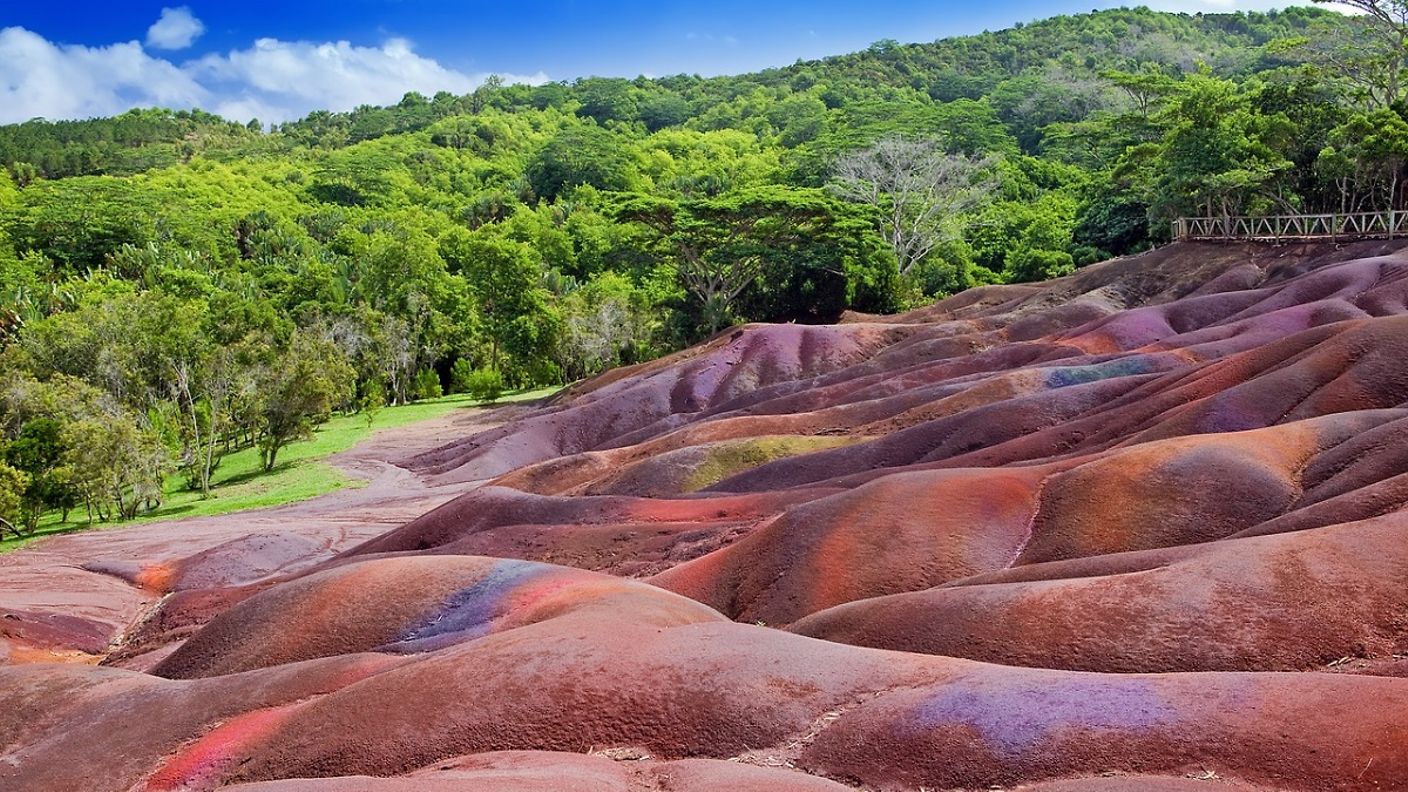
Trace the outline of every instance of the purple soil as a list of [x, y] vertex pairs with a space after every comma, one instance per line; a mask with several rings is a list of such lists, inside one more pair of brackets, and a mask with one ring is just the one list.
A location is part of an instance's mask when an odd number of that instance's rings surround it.
[[850, 315], [836, 327], [752, 326], [732, 329], [689, 351], [583, 382], [541, 406], [400, 431], [350, 455], [373, 485], [282, 510], [66, 536], [0, 558], [0, 696], [0, 790], [239, 790], [245, 792], [798, 790], [1022, 790], [1026, 792], [1244, 792], [1408, 789], [1408, 283], [1408, 246], [1401, 242], [1285, 248], [1180, 244], [1041, 284], [983, 287], [897, 317]]
[[[0, 554], [0, 663], [99, 659], [129, 628], [140, 624], [167, 592], [197, 590], [212, 586], [238, 586], [304, 570], [360, 542], [376, 536], [462, 493], [463, 486], [432, 487], [393, 462], [444, 443], [449, 438], [486, 429], [522, 408], [508, 408], [499, 412], [467, 411], [413, 426], [375, 432], [367, 442], [330, 460], [350, 475], [365, 481], [366, 486], [279, 508], [202, 518], [175, 520], [113, 530], [82, 531], [40, 541], [22, 551]], [[44, 613], [69, 636], [60, 639], [53, 631], [35, 640], [32, 628], [20, 627]]]
[[397, 778], [348, 777], [308, 780], [262, 782], [224, 788], [233, 792], [543, 792], [548, 789], [563, 792], [658, 792], [662, 790], [688, 789], [700, 792], [843, 792], [847, 786], [788, 769], [759, 767], [741, 763], [699, 759], [664, 762], [649, 761], [648, 753], [629, 751], [588, 755], [544, 752], [511, 751], [480, 754], [448, 760]]

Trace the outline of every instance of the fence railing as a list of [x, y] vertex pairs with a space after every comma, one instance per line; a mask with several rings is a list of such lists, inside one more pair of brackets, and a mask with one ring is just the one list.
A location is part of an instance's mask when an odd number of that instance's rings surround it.
[[1408, 211], [1385, 211], [1364, 213], [1285, 215], [1253, 217], [1232, 216], [1216, 217], [1181, 218], [1173, 222], [1174, 239], [1186, 241], [1235, 240], [1272, 241], [1325, 240], [1408, 237]]

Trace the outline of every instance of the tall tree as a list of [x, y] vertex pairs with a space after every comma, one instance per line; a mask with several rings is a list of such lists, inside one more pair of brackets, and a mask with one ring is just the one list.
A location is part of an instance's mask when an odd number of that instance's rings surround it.
[[[615, 208], [617, 218], [637, 222], [653, 229], [672, 256], [680, 284], [696, 301], [709, 331], [714, 333], [733, 319], [740, 299], [744, 292], [771, 272], [790, 266], [828, 268], [845, 283], [847, 262], [860, 269], [872, 264], [865, 253], [856, 254], [857, 242], [868, 230], [850, 221], [844, 206], [821, 190], [778, 187], [759, 187], [706, 199], [671, 201], [644, 196], [629, 196]], [[831, 255], [815, 256], [817, 246], [827, 247]]]
[[[1189, 75], [1160, 117], [1168, 130], [1156, 153], [1152, 205], [1162, 218], [1197, 212], [1224, 216], [1256, 211], [1269, 205], [1288, 213], [1296, 210], [1276, 189], [1277, 177], [1292, 165], [1268, 140], [1272, 127], [1284, 118], [1260, 116], [1252, 111], [1248, 95], [1236, 83], [1203, 73]], [[1139, 150], [1131, 150], [1131, 156], [1139, 156]]]
[[1408, 0], [1314, 0], [1319, 3], [1350, 8], [1359, 13], [1353, 19], [1320, 25], [1313, 35], [1295, 40], [1312, 59], [1356, 87], [1371, 108], [1390, 108], [1404, 98], [1404, 77], [1408, 62]]
[[152, 507], [161, 502], [164, 478], [170, 469], [169, 453], [156, 432], [149, 427], [139, 424], [137, 418], [121, 408], [90, 403], [82, 415], [64, 424], [66, 462], [73, 472], [73, 480], [88, 507], [102, 519], [133, 519], [145, 506]]
[[1341, 212], [1348, 212], [1388, 209], [1397, 210], [1404, 206], [1405, 170], [1408, 166], [1408, 122], [1394, 110], [1379, 110], [1368, 114], [1357, 114], [1331, 132], [1328, 146], [1320, 152], [1315, 166], [1322, 176], [1332, 179], [1339, 191]]
[[939, 141], [894, 136], [885, 138], [864, 149], [839, 157], [834, 166], [834, 188], [840, 196], [877, 208], [881, 233], [894, 250], [901, 274], [908, 274], [940, 244], [961, 238], [965, 216], [987, 200], [997, 185], [992, 173], [995, 158], [947, 153]]
[[0, 463], [0, 538], [7, 530], [16, 537], [24, 535], [20, 528], [23, 500], [29, 483], [27, 475], [21, 471], [4, 463]]
[[478, 309], [483, 331], [491, 341], [490, 363], [493, 371], [502, 371], [503, 353], [528, 330], [520, 319], [531, 325], [547, 309], [548, 295], [541, 287], [543, 269], [532, 248], [524, 243], [497, 236], [488, 230], [475, 233], [459, 231], [446, 236], [441, 243], [441, 253], [451, 268], [464, 277]]
[[60, 509], [65, 520], [70, 509], [76, 505], [77, 495], [71, 484], [71, 471], [64, 465], [65, 447], [63, 442], [61, 422], [51, 417], [29, 419], [22, 427], [18, 435], [5, 449], [4, 462], [25, 474], [27, 478], [22, 500], [22, 520], [26, 530], [33, 530], [44, 513], [51, 509]]
[[310, 436], [314, 425], [326, 418], [336, 406], [351, 400], [355, 374], [331, 342], [309, 333], [295, 334], [287, 349], [273, 356], [260, 379], [258, 412], [260, 436], [259, 444], [264, 470], [271, 471], [275, 468], [279, 451], [290, 441]]
[[564, 129], [545, 144], [527, 165], [525, 175], [535, 194], [543, 199], [553, 200], [578, 185], [588, 185], [606, 190], [629, 190], [636, 181], [636, 166], [617, 135], [588, 122]]

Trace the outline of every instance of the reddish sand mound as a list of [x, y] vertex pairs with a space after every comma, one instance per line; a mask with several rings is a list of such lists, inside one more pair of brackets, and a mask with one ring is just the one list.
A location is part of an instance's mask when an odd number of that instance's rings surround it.
[[369, 651], [411, 655], [434, 650], [546, 619], [627, 611], [639, 622], [663, 627], [716, 619], [719, 615], [694, 602], [642, 584], [588, 572], [518, 560], [451, 556], [425, 556], [364, 561], [301, 578], [255, 595], [223, 613], [152, 671], [157, 675], [178, 678], [221, 675], [315, 658]]
[[[18, 706], [2, 725], [23, 739], [18, 765], [0, 770], [22, 789], [211, 789], [228, 782], [323, 776], [400, 775], [460, 755], [510, 749], [584, 752], [593, 749], [635, 749], [663, 758], [774, 758], [807, 771], [881, 787], [967, 788], [1114, 771], [1173, 775], [1200, 768], [1252, 782], [1305, 790], [1353, 789], [1355, 773], [1380, 784], [1408, 774], [1408, 756], [1400, 750], [1408, 731], [1398, 714], [1408, 705], [1408, 681], [1364, 676], [1292, 674], [1095, 675], [1012, 668], [846, 647], [756, 627], [716, 622], [663, 627], [636, 620], [634, 608], [579, 618], [567, 615], [405, 659], [381, 655], [349, 655], [200, 680], [174, 681], [114, 670], [67, 671], [59, 679], [33, 665], [0, 678]], [[121, 728], [128, 721], [143, 723], [141, 731]], [[113, 751], [123, 752], [124, 763], [112, 765]]]
[[[611, 372], [482, 432], [468, 432], [385, 473], [406, 488], [442, 486], [435, 499], [378, 532], [287, 532], [268, 525], [163, 547], [146, 528], [70, 539], [50, 597], [8, 595], [0, 636], [13, 661], [73, 655], [108, 665], [0, 667], [0, 790], [456, 791], [1019, 790], [1026, 792], [1227, 792], [1408, 790], [1408, 300], [1408, 254], [1402, 241], [1334, 247], [1173, 246], [1041, 284], [981, 288], [898, 317], [850, 316], [838, 327], [743, 326], [662, 361]], [[101, 572], [106, 597], [64, 595], [74, 567]]]
[[682, 760], [671, 762], [651, 762], [643, 752], [626, 750], [590, 755], [516, 751], [479, 754], [437, 763], [431, 767], [396, 778], [349, 777], [330, 779], [264, 782], [223, 788], [232, 792], [544, 792], [551, 789], [566, 792], [657, 792], [661, 790], [690, 790], [694, 792], [842, 792], [850, 787], [794, 771], [765, 768], [741, 763], [712, 760]]
[[1132, 776], [1074, 779], [1019, 786], [1015, 792], [1272, 792], [1271, 788], [1254, 786], [1238, 782], [1226, 782], [1211, 771], [1193, 772], [1182, 778], [1150, 776]]
[[1011, 664], [1107, 671], [1190, 671], [1254, 669], [1311, 670], [1350, 656], [1392, 657], [1408, 651], [1408, 599], [1403, 584], [1408, 578], [1408, 513], [1399, 512], [1382, 518], [1300, 532], [1022, 567], [928, 590], [857, 602], [820, 612], [792, 625], [795, 632], [860, 645], [961, 656]]
[[464, 481], [488, 478], [530, 463], [598, 447], [684, 413], [695, 412], [780, 382], [791, 383], [858, 363], [890, 341], [905, 334], [904, 328], [859, 326], [810, 327], [785, 325], [746, 327], [724, 334], [699, 349], [639, 367], [635, 372], [615, 372], [600, 381], [582, 386], [574, 399], [538, 415], [527, 417], [504, 429], [448, 445], [412, 461], [413, 467], [446, 479]]

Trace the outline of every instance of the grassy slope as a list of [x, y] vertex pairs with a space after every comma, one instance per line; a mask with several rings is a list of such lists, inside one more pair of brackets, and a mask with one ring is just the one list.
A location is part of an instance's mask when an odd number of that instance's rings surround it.
[[[287, 504], [312, 498], [341, 488], [364, 486], [363, 481], [349, 477], [324, 459], [349, 449], [371, 436], [372, 432], [442, 417], [456, 410], [481, 406], [466, 395], [454, 395], [381, 410], [370, 428], [363, 415], [337, 416], [316, 429], [313, 439], [292, 443], [280, 451], [277, 468], [269, 473], [263, 473], [257, 449], [247, 448], [224, 457], [213, 477], [212, 497], [203, 500], [199, 493], [185, 489], [182, 475], [168, 478], [166, 499], [160, 508], [126, 523], [105, 524], [110, 526], [159, 521], [189, 517], [202, 517]], [[12, 550], [43, 537], [89, 527], [79, 509], [76, 521], [60, 522], [57, 512], [45, 517], [34, 534], [23, 538], [0, 541], [0, 552]], [[552, 393], [554, 388], [514, 394], [501, 401], [537, 399]]]

